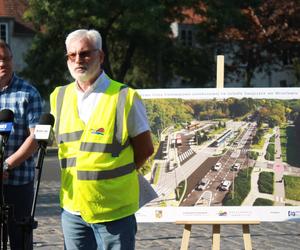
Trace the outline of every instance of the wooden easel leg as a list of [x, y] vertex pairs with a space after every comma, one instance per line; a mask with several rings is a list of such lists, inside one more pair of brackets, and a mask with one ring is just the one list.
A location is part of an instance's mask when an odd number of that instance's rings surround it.
[[212, 246], [212, 250], [220, 250], [220, 224], [214, 224], [213, 227], [213, 231]]
[[244, 224], [242, 225], [243, 229], [243, 234], [244, 244], [245, 250], [252, 250], [252, 247], [251, 238], [249, 226], [248, 224]]
[[185, 224], [184, 227], [183, 235], [182, 239], [181, 246], [180, 250], [187, 250], [188, 248], [190, 235], [191, 233], [191, 229], [192, 225], [190, 224]]

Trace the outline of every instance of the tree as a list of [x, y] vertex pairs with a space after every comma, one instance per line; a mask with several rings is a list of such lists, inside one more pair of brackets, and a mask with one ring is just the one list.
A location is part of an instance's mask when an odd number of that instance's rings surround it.
[[299, 87], [300, 85], [300, 58], [298, 57], [294, 58], [293, 59], [293, 65], [295, 72], [296, 81], [295, 86]]
[[294, 122], [295, 128], [295, 133], [298, 141], [300, 138], [300, 114], [299, 114]]
[[253, 76], [255, 72], [263, 72], [270, 78], [273, 70], [279, 71], [284, 69], [284, 65], [292, 62], [293, 58], [300, 58], [300, 48], [299, 44], [300, 38], [299, 34], [300, 30], [300, 7], [299, 0], [291, 0], [283, 1], [279, 0], [255, 1], [245, 1], [237, 0], [233, 1], [205, 0], [206, 10], [199, 13], [207, 18], [207, 22], [201, 25], [200, 29], [207, 31], [205, 36], [200, 36], [202, 43], [212, 44], [219, 52], [229, 55], [227, 59], [230, 63], [226, 68], [226, 72], [234, 72], [231, 77], [238, 77], [245, 76], [245, 86], [250, 87]]
[[[193, 110], [180, 99], [146, 99], [144, 101], [148, 116], [149, 123], [153, 134], [157, 135], [157, 131], [161, 131], [168, 127], [177, 125], [182, 124], [193, 119]], [[174, 117], [176, 117], [175, 119], [174, 121]]]
[[286, 103], [280, 100], [265, 100], [265, 101], [262, 105], [257, 111], [257, 115], [258, 119], [262, 122], [268, 123], [270, 127], [279, 126], [284, 123], [286, 122], [287, 117], [286, 112], [287, 108], [285, 107]]
[[198, 1], [192, 0], [178, 0], [172, 1], [142, 0], [138, 1], [128, 0], [99, 1], [93, 0], [55, 0], [51, 1], [45, 0], [29, 0], [29, 8], [25, 16], [27, 20], [33, 23], [38, 32], [33, 42], [32, 47], [26, 58], [28, 66], [22, 74], [39, 84], [39, 89], [44, 95], [58, 84], [64, 84], [70, 81], [64, 58], [65, 51], [64, 44], [65, 37], [70, 31], [80, 28], [93, 28], [100, 31], [103, 41], [103, 48], [105, 55], [104, 69], [111, 77], [119, 81], [128, 83], [134, 87], [143, 88], [165, 83], [173, 76], [174, 63], [168, 64], [163, 68], [162, 66], [176, 55], [177, 48], [171, 35], [170, 23], [185, 18], [181, 11], [185, 7], [191, 7]]
[[229, 106], [230, 113], [231, 117], [239, 117], [245, 115], [251, 111], [252, 111], [253, 107], [254, 107], [253, 100], [252, 100], [249, 98], [244, 98], [240, 100], [236, 99], [231, 100], [231, 104]]

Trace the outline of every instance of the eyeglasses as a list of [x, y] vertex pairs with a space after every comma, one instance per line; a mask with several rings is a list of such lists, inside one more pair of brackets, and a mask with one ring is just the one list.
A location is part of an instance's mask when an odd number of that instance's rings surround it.
[[99, 49], [95, 49], [91, 50], [88, 50], [82, 51], [78, 53], [75, 52], [67, 53], [66, 56], [67, 59], [73, 62], [76, 60], [76, 56], [78, 55], [80, 59], [84, 59], [86, 60], [90, 59], [93, 53], [97, 51], [99, 51]]

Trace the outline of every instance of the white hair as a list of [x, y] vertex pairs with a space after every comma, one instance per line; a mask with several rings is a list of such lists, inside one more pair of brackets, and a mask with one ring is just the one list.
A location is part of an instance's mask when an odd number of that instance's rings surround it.
[[66, 49], [74, 39], [79, 39], [86, 38], [90, 41], [95, 45], [95, 49], [99, 49], [100, 51], [102, 48], [102, 40], [101, 36], [99, 32], [93, 29], [89, 30], [85, 29], [78, 29], [68, 34], [65, 41]]

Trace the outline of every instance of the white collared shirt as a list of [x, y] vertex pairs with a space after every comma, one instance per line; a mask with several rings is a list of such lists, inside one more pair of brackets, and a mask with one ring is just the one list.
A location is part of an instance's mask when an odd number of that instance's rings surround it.
[[[110, 80], [103, 70], [103, 72], [100, 75], [87, 91], [84, 92], [77, 86], [76, 90], [77, 94], [77, 106], [80, 119], [87, 123], [93, 111], [100, 99], [102, 95], [106, 90], [110, 83]], [[148, 123], [146, 112], [145, 108], [142, 102], [139, 98], [135, 98], [132, 108], [131, 108], [127, 122], [129, 137], [132, 138], [150, 129]]]

